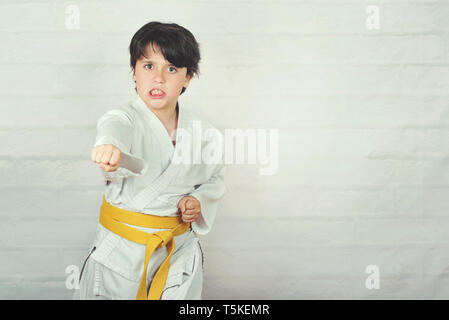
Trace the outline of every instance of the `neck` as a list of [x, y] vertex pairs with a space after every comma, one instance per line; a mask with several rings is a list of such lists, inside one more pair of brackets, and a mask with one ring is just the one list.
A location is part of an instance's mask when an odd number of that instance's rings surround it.
[[163, 110], [152, 110], [162, 123], [167, 126], [168, 125], [172, 123], [177, 120], [177, 115], [179, 112], [179, 107], [177, 102], [175, 108], [171, 108]]

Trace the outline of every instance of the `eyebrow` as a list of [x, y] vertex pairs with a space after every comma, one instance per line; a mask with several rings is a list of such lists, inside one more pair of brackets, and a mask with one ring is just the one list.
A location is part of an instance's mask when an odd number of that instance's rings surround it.
[[[154, 62], [152, 61], [147, 59], [143, 59], [142, 62], [145, 63], [150, 63], [154, 64]], [[170, 66], [174, 66], [174, 64], [170, 63], [164, 65]]]

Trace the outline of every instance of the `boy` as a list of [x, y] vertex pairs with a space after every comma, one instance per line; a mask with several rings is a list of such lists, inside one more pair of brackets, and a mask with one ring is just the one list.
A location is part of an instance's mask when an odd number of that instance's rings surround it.
[[[190, 139], [181, 133], [191, 133], [199, 121], [203, 128], [214, 130], [213, 126], [178, 105], [178, 98], [186, 89], [194, 73], [198, 74], [199, 46], [194, 37], [187, 29], [173, 23], [150, 22], [137, 31], [130, 43], [130, 61], [137, 94], [134, 101], [127, 105], [107, 112], [98, 120], [96, 143], [91, 155], [92, 159], [102, 170], [106, 186], [95, 240], [81, 270], [79, 298], [84, 299], [201, 299], [202, 286], [203, 254], [196, 233], [204, 235], [210, 231], [216, 214], [218, 201], [226, 191], [223, 179], [225, 170], [222, 154], [216, 163], [198, 164], [191, 161], [179, 163], [173, 160], [180, 152], [191, 155]], [[223, 136], [216, 130], [215, 138], [201, 141], [201, 148], [214, 146], [222, 150]]]

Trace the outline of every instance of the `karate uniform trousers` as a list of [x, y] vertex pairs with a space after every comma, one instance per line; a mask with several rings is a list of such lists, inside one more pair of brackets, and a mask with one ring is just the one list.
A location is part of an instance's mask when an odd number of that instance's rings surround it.
[[[129, 267], [125, 259], [133, 254], [134, 262], [143, 266], [143, 260], [137, 256], [144, 256], [145, 245], [132, 243], [128, 240], [115, 235], [111, 236], [110, 231], [99, 225], [98, 237], [87, 256], [80, 274], [80, 289], [75, 291], [73, 299], [101, 300], [110, 299], [118, 299], [135, 300], [140, 281], [139, 271], [130, 276], [130, 274], [122, 271]], [[174, 237], [175, 249], [170, 261], [170, 267], [165, 286], [160, 300], [198, 300], [202, 298], [203, 273], [203, 255], [199, 239], [191, 229], [183, 234]], [[102, 249], [114, 246], [115, 242], [120, 248], [114, 252], [122, 252], [112, 260], [115, 265], [112, 267], [122, 266], [122, 270], [115, 271], [101, 262], [94, 260], [92, 256], [98, 248]], [[168, 254], [166, 247], [156, 249], [150, 259], [147, 275], [147, 289], [150, 283], [157, 269]], [[164, 230], [136, 227], [140, 230], [151, 233]]]

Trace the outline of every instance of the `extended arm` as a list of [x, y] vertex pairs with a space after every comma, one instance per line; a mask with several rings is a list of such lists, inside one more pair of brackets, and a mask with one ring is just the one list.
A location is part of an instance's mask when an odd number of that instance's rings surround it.
[[126, 113], [119, 109], [115, 109], [107, 112], [97, 121], [97, 132], [96, 141], [94, 147], [105, 144], [110, 144], [120, 149], [122, 153], [122, 160], [119, 167], [116, 171], [108, 172], [101, 170], [104, 176], [105, 182], [127, 177], [132, 176], [136, 176], [145, 174], [147, 167], [145, 161], [131, 154], [131, 148], [133, 133], [133, 125], [130, 119]]

